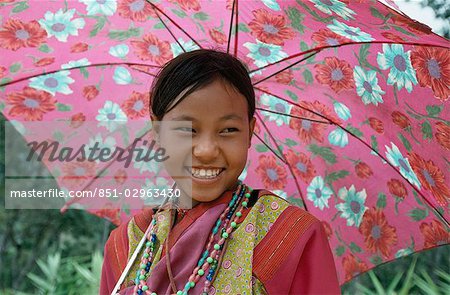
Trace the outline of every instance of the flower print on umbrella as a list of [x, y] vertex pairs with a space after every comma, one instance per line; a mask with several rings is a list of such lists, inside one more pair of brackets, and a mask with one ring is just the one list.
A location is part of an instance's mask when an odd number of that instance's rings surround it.
[[74, 61], [69, 61], [68, 63], [64, 64], [61, 65], [61, 68], [64, 69], [81, 68], [88, 66], [91, 64], [89, 60], [86, 58], [82, 58], [82, 59]]
[[111, 16], [116, 12], [117, 8], [117, 0], [100, 0], [102, 1], [94, 0], [78, 0], [83, 3], [87, 6], [86, 8], [88, 16], [89, 15], [95, 15], [99, 14], [109, 16]]
[[0, 31], [0, 47], [10, 50], [16, 51], [23, 47], [37, 47], [46, 41], [47, 35], [46, 31], [42, 28], [36, 20], [26, 23], [16, 19], [8, 19], [3, 25], [2, 31]]
[[[157, 161], [152, 161], [146, 160], [146, 158], [151, 157], [154, 152], [152, 149], [146, 146], [142, 146], [144, 147], [139, 147], [140, 151], [137, 153], [135, 158], [133, 158], [133, 168], [138, 169], [140, 174], [142, 174], [147, 171], [156, 175], [159, 173], [162, 167]], [[167, 190], [167, 185], [166, 188]]]
[[400, 44], [392, 44], [391, 46], [387, 44], [383, 44], [383, 53], [378, 52], [377, 58], [377, 62], [381, 70], [385, 70], [390, 69], [387, 82], [388, 85], [392, 85], [396, 84], [399, 91], [404, 87], [410, 93], [413, 89], [413, 84], [416, 85], [417, 84], [417, 80], [415, 71], [411, 64], [410, 55], [410, 51], [404, 52], [403, 46]]
[[371, 70], [365, 71], [361, 66], [357, 66], [354, 68], [353, 75], [354, 79], [357, 93], [361, 98], [364, 104], [366, 105], [371, 103], [378, 106], [378, 103], [383, 103], [382, 95], [386, 92], [382, 90], [378, 84], [378, 79], [375, 71]]
[[120, 44], [110, 47], [109, 52], [109, 54], [115, 57], [123, 59], [127, 56], [129, 52], [129, 48], [128, 45], [124, 44]]
[[257, 9], [259, 10], [252, 11], [254, 18], [248, 25], [251, 30], [251, 34], [260, 41], [265, 43], [283, 46], [285, 40], [290, 40], [295, 36], [295, 32], [290, 28], [286, 26], [286, 20], [284, 16], [280, 15], [275, 15], [271, 12], [264, 9]]
[[199, 0], [169, 0], [169, 2], [176, 3], [184, 10], [187, 11], [191, 9], [195, 11], [199, 11], [201, 8], [201, 6]]
[[113, 80], [119, 85], [127, 85], [133, 82], [131, 74], [126, 67], [118, 66], [115, 70], [113, 76]]
[[391, 116], [393, 123], [402, 129], [406, 129], [411, 126], [411, 124], [409, 118], [409, 117], [398, 111], [393, 111], [395, 112], [392, 112]]
[[310, 159], [310, 157], [303, 153], [299, 153], [298, 155], [289, 149], [285, 155], [287, 162], [292, 167], [293, 171], [296, 176], [301, 178], [304, 182], [309, 183], [311, 182], [312, 178], [316, 175], [316, 171]]
[[395, 144], [391, 142], [392, 148], [385, 146], [386, 150], [387, 150], [385, 154], [386, 154], [387, 160], [393, 165], [400, 168], [399, 169], [399, 170], [402, 176], [406, 178], [409, 182], [419, 188], [421, 187], [420, 183], [417, 177], [417, 176], [412, 169], [408, 159], [404, 158], [397, 146]]
[[262, 0], [263, 4], [269, 8], [275, 11], [280, 11], [281, 9], [279, 5], [276, 0]]
[[87, 85], [89, 86], [85, 86], [82, 91], [84, 97], [89, 101], [90, 101], [96, 97], [98, 96], [99, 92], [98, 88], [94, 85]]
[[413, 170], [416, 174], [419, 180], [423, 187], [431, 192], [433, 196], [440, 205], [445, 207], [449, 204], [450, 200], [450, 190], [446, 183], [447, 183], [446, 179], [444, 174], [439, 167], [437, 167], [431, 159], [427, 161], [417, 154], [413, 152], [409, 155], [409, 162]]
[[259, 67], [263, 67], [269, 64], [274, 63], [288, 57], [286, 53], [282, 51], [282, 47], [280, 46], [269, 44], [264, 43], [256, 39], [256, 44], [247, 42], [242, 45], [247, 48], [251, 52], [246, 56], [254, 60], [254, 64]]
[[286, 200], [287, 200], [288, 197], [286, 192], [282, 190], [273, 190], [272, 192], [276, 195]]
[[75, 188], [80, 189], [83, 184], [91, 179], [96, 176], [96, 166], [95, 162], [91, 161], [72, 161], [62, 166], [62, 183], [66, 186], [70, 188]]
[[[306, 110], [307, 109], [321, 114], [328, 118], [335, 118], [331, 110], [325, 105], [318, 101], [314, 101], [313, 103], [303, 101], [298, 104], [302, 107], [294, 106], [292, 109], [290, 114], [292, 117], [290, 120], [289, 127], [297, 131], [297, 133], [301, 141], [306, 144], [310, 144], [313, 139], [321, 143], [323, 142], [325, 130], [327, 129], [328, 125], [327, 123], [321, 123], [324, 119]], [[316, 120], [320, 122], [317, 122], [311, 120]], [[306, 119], [299, 119], [304, 118]]]
[[345, 3], [343, 3], [337, 0], [310, 0], [310, 2], [314, 3], [316, 8], [325, 13], [331, 15], [333, 12], [339, 16], [346, 20], [350, 19], [354, 19], [353, 14], [356, 14], [353, 10], [348, 8]]
[[85, 22], [83, 18], [72, 19], [76, 11], [75, 9], [71, 9], [65, 12], [61, 9], [54, 13], [47, 11], [44, 16], [44, 19], [40, 19], [39, 22], [44, 29], [46, 30], [49, 37], [54, 36], [57, 40], [62, 42], [66, 42], [69, 35], [78, 36], [78, 30], [83, 29], [85, 25]]
[[200, 48], [196, 43], [191, 40], [185, 41], [181, 38], [179, 38], [177, 42], [174, 42], [170, 44], [173, 55], [175, 57], [184, 52], [188, 52], [199, 49]]
[[327, 46], [335, 46], [351, 42], [351, 40], [335, 33], [328, 29], [321, 29], [311, 34], [311, 39], [316, 42], [318, 47]]
[[350, 65], [347, 61], [339, 59], [335, 57], [326, 57], [324, 60], [326, 64], [319, 64], [315, 65], [316, 73], [315, 77], [318, 82], [325, 85], [329, 85], [336, 93], [354, 88], [353, 73]]
[[147, 94], [134, 91], [133, 91], [131, 95], [121, 106], [124, 111], [129, 119], [135, 119], [144, 117], [148, 117], [149, 107], [149, 96], [147, 92]]
[[400, 258], [411, 254], [415, 251], [411, 248], [409, 247], [407, 248], [398, 250], [395, 254], [395, 258]]
[[356, 259], [356, 258], [353, 254], [349, 254], [342, 259], [342, 263], [345, 273], [345, 279], [346, 281], [350, 280], [354, 277], [368, 270], [368, 267], [366, 263]]
[[55, 106], [56, 102], [54, 96], [47, 92], [34, 89], [30, 87], [24, 87], [22, 91], [18, 92], [12, 92], [8, 94], [6, 98], [7, 105], [11, 106], [9, 113], [10, 116], [16, 117], [20, 116], [26, 121], [41, 121], [44, 115], [49, 112], [55, 110]]
[[164, 195], [156, 195], [162, 192], [166, 192], [168, 188], [172, 187], [172, 185], [166, 178], [162, 177], [156, 177], [151, 179], [151, 180], [147, 178], [144, 185], [142, 186], [141, 191], [145, 192], [144, 194], [140, 194], [140, 196], [143, 200], [145, 205], [161, 205], [164, 200]]
[[436, 129], [435, 135], [436, 139], [439, 144], [440, 145], [447, 150], [450, 150], [450, 126], [443, 122], [438, 121], [435, 125]]
[[[260, 95], [260, 103], [268, 108], [264, 108], [275, 112], [275, 113], [262, 111], [265, 117], [270, 121], [275, 121], [277, 126], [281, 126], [285, 124], [289, 125], [290, 117], [285, 114], [289, 114], [293, 106], [285, 101], [271, 95], [264, 93]], [[284, 115], [276, 114], [278, 113], [282, 113]]]
[[362, 179], [366, 179], [371, 178], [369, 177], [373, 175], [373, 172], [369, 165], [367, 163], [360, 161], [358, 161], [354, 168], [357, 176]]
[[343, 120], [348, 120], [350, 117], [351, 119], [351, 114], [350, 110], [346, 105], [335, 100], [333, 102], [334, 109], [339, 118], [340, 118]]
[[113, 153], [114, 149], [116, 146], [116, 141], [114, 137], [108, 136], [104, 138], [103, 138], [101, 134], [100, 133], [93, 136], [95, 137], [90, 138], [88, 144], [84, 147], [85, 154], [88, 158], [94, 160], [94, 158], [96, 163], [100, 162], [99, 155], [102, 150], [106, 150], [106, 149], [111, 151], [110, 153], [106, 154], [106, 158], [109, 158]]
[[220, 44], [226, 44], [228, 40], [227, 34], [226, 36], [222, 31], [221, 31], [217, 29], [210, 29], [209, 32], [209, 34], [211, 38], [215, 43]]
[[438, 48], [416, 47], [418, 48], [411, 52], [411, 62], [413, 67], [416, 71], [417, 78], [420, 86], [425, 87], [431, 87], [435, 96], [440, 100], [444, 102], [448, 100], [450, 95], [450, 87], [449, 89], [450, 81], [450, 51], [446, 48]]
[[403, 42], [407, 41], [406, 39], [390, 32], [382, 32], [381, 35], [386, 38], [395, 42]]
[[420, 226], [420, 230], [424, 238], [424, 247], [429, 248], [447, 244], [450, 243], [450, 232], [446, 229], [444, 227], [441, 222], [436, 221], [438, 220], [433, 220], [430, 224], [423, 222]]
[[158, 65], [162, 66], [168, 61], [173, 58], [169, 42], [165, 41], [160, 41], [155, 35], [151, 34], [147, 34], [138, 40], [134, 40], [130, 42], [134, 48], [137, 55], [141, 60], [146, 61], [150, 60]]
[[80, 42], [73, 44], [70, 49], [70, 52], [73, 53], [79, 53], [87, 51], [89, 49], [89, 45], [83, 42]]
[[374, 117], [369, 117], [368, 120], [370, 127], [376, 132], [380, 134], [383, 134], [384, 132], [384, 126], [383, 121], [380, 120]]
[[359, 227], [361, 223], [364, 213], [368, 208], [364, 205], [367, 197], [366, 190], [362, 189], [361, 191], [357, 192], [353, 184], [347, 191], [347, 188], [345, 187], [340, 188], [338, 194], [339, 198], [344, 201], [344, 203], [340, 203], [335, 206], [337, 210], [341, 211], [341, 217], [347, 220], [347, 226], [352, 226]]
[[86, 120], [86, 116], [81, 112], [80, 112], [71, 116], [70, 121], [69, 123], [70, 127], [74, 128], [78, 128], [83, 125], [83, 124]]
[[397, 244], [398, 239], [397, 238], [396, 229], [392, 226], [389, 225], [383, 212], [382, 209], [376, 208], [369, 208], [364, 214], [361, 224], [359, 228], [360, 233], [364, 236], [364, 241], [365, 245], [370, 252], [375, 253], [379, 251], [385, 258], [389, 257], [391, 253], [393, 246]]
[[[133, 21], [144, 22], [150, 17], [156, 18], [157, 16], [151, 4], [146, 0], [123, 0], [119, 2], [117, 10], [119, 15], [124, 18], [129, 19]], [[156, 6], [160, 9], [163, 9], [158, 5], [157, 1], [151, 1], [152, 4]]]
[[387, 183], [388, 189], [391, 194], [396, 198], [403, 199], [407, 196], [408, 193], [406, 188], [402, 181], [397, 179], [390, 179]]
[[37, 67], [41, 67], [49, 65], [55, 62], [55, 58], [51, 57], [44, 57], [46, 58], [42, 58], [33, 62], [33, 64], [37, 66]]
[[275, 77], [274, 77], [277, 82], [286, 85], [288, 85], [293, 81], [294, 77], [292, 70], [285, 70], [275, 75]]
[[30, 81], [29, 86], [39, 90], [43, 90], [54, 95], [58, 92], [67, 95], [73, 93], [73, 92], [68, 85], [74, 83], [74, 80], [69, 76], [71, 71], [66, 70], [62, 71], [59, 71], [51, 74], [43, 75], [31, 78], [28, 80]]
[[307, 188], [307, 199], [313, 202], [314, 206], [322, 210], [326, 207], [329, 208], [329, 206], [328, 202], [331, 197], [333, 193], [331, 189], [325, 185], [325, 183], [322, 177], [320, 176], [315, 176]]
[[339, 35], [354, 41], [359, 42], [366, 42], [374, 40], [371, 36], [370, 34], [363, 32], [360, 28], [356, 27], [352, 27], [340, 22], [335, 19], [334, 19], [332, 24], [327, 25], [328, 28], [335, 33]]
[[276, 158], [272, 155], [268, 156], [264, 155], [260, 155], [258, 159], [258, 167], [256, 168], [256, 172], [260, 177], [262, 181], [264, 186], [270, 189], [276, 189], [283, 190], [286, 184], [287, 173], [286, 175], [285, 167], [277, 164]]
[[336, 129], [330, 132], [328, 136], [328, 140], [332, 145], [340, 147], [344, 147], [348, 145], [349, 142], [347, 132], [342, 129], [343, 128], [337, 127]]
[[104, 126], [107, 130], [111, 132], [115, 131], [117, 127], [121, 124], [125, 124], [127, 121], [127, 117], [118, 104], [111, 101], [107, 100], [102, 108], [98, 110], [98, 114], [95, 119], [99, 122], [98, 126]]

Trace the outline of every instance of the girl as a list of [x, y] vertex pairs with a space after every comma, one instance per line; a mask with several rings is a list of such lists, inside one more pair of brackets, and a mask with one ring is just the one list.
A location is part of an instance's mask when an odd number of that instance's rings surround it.
[[[186, 196], [192, 197], [193, 208], [187, 211], [175, 210], [145, 210], [136, 216], [128, 223], [114, 230], [106, 244], [100, 291], [102, 295], [115, 292], [114, 285], [120, 286], [120, 294], [336, 294], [340, 292], [332, 255], [321, 222], [308, 213], [266, 190], [254, 190], [237, 180], [244, 169], [255, 123], [255, 95], [248, 73], [240, 61], [228, 54], [212, 50], [203, 49], [182, 54], [168, 63], [159, 74], [153, 86], [151, 101], [153, 122], [175, 122], [175, 127], [165, 128], [163, 124], [155, 130], [159, 142], [169, 150], [171, 162], [165, 164], [170, 174], [189, 174], [189, 183], [177, 181], [178, 186]], [[146, 238], [145, 243], [123, 281], [119, 279], [144, 234]], [[178, 138], [192, 138], [192, 145], [172, 144], [174, 136]]]

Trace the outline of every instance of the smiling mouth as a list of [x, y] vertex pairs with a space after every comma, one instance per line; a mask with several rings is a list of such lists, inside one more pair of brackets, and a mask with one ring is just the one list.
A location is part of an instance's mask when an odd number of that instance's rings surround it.
[[217, 168], [207, 169], [197, 168], [187, 167], [188, 172], [194, 177], [200, 179], [213, 179], [219, 176], [225, 169], [223, 168]]

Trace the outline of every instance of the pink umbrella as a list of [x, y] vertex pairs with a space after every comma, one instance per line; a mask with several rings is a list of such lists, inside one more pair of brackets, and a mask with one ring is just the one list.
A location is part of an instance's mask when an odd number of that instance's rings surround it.
[[[0, 45], [3, 58], [0, 69], [1, 109], [5, 116], [24, 136], [27, 141], [40, 140], [63, 142], [70, 146], [71, 139], [100, 141], [103, 145], [127, 147], [145, 133], [148, 120], [148, 92], [153, 78], [164, 63], [184, 51], [211, 47], [226, 50], [247, 63], [254, 82], [257, 98], [257, 125], [247, 166], [240, 178], [250, 186], [266, 188], [306, 209], [323, 221], [334, 253], [341, 283], [379, 264], [413, 252], [449, 243], [449, 177], [450, 121], [446, 103], [450, 94], [450, 42], [432, 33], [429, 28], [375, 1], [312, 0], [308, 1], [220, 1], [174, 0], [169, 1], [117, 0], [81, 1], [2, 1], [2, 21], [0, 31]], [[71, 186], [80, 190], [94, 187], [127, 190], [168, 185], [149, 182], [155, 174], [151, 168], [134, 164], [124, 168], [123, 162], [73, 162], [57, 165], [47, 160], [47, 165], [61, 188]], [[97, 213], [118, 223], [130, 217], [143, 204], [140, 199], [131, 208], [129, 203], [104, 202]], [[139, 125], [121, 130], [120, 121]], [[37, 121], [47, 124], [28, 132]]]

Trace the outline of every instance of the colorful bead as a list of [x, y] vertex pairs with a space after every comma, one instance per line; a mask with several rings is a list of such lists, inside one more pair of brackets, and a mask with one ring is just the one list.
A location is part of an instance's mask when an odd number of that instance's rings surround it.
[[207, 262], [211, 264], [213, 262], [213, 258], [209, 257], [207, 258]]
[[236, 222], [231, 222], [231, 226], [232, 228], [236, 228], [237, 226]]
[[219, 250], [220, 249], [220, 245], [219, 244], [215, 244], [214, 247], [215, 250]]
[[241, 212], [237, 212], [236, 215], [236, 216], [241, 217], [242, 215], [242, 213]]
[[148, 290], [148, 286], [144, 286], [146, 285], [142, 286], [142, 290], [144, 291]]
[[242, 201], [242, 206], [245, 207], [247, 207], [248, 203], [244, 201], [243, 203]]
[[224, 232], [223, 234], [222, 232], [222, 237], [224, 238], [228, 238], [228, 233]]

